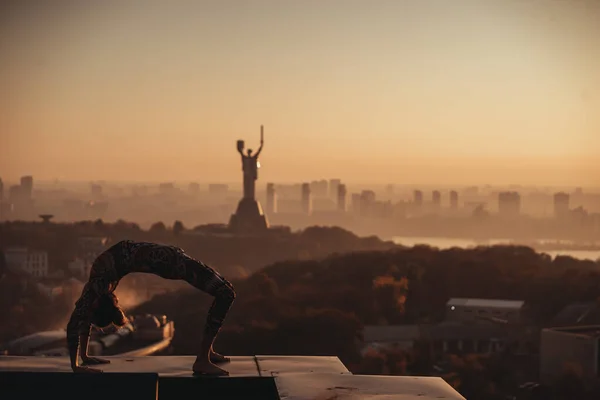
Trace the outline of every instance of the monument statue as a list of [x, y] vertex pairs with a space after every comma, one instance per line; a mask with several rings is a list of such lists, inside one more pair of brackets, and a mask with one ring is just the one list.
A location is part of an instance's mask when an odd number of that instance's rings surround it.
[[237, 140], [237, 150], [241, 156], [243, 176], [243, 196], [239, 203], [235, 213], [231, 217], [229, 224], [229, 228], [234, 232], [244, 234], [255, 234], [266, 230], [269, 226], [260, 204], [256, 199], [255, 193], [256, 183], [260, 166], [258, 158], [262, 150], [264, 142], [264, 136], [263, 127], [261, 124], [261, 133], [260, 146], [257, 152], [253, 155], [253, 149], [248, 149], [244, 154], [244, 140]]
[[255, 199], [255, 182], [258, 177], [258, 169], [260, 168], [260, 164], [258, 158], [262, 150], [264, 143], [264, 136], [263, 127], [261, 124], [261, 133], [260, 146], [256, 154], [252, 154], [253, 150], [248, 148], [246, 156], [244, 153], [244, 140], [238, 140], [237, 145], [237, 149], [241, 156], [242, 162], [243, 178], [244, 198]]

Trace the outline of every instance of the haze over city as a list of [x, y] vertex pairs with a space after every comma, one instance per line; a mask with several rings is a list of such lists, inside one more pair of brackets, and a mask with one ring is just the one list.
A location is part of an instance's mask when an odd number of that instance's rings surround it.
[[287, 182], [323, 178], [323, 170], [350, 183], [595, 185], [600, 181], [599, 134], [600, 7], [597, 1], [390, 1], [366, 2], [349, 0], [321, 2], [242, 1], [214, 2], [17, 2], [3, 6], [0, 34], [0, 88], [0, 169], [6, 182], [31, 173], [37, 180], [180, 181], [238, 181], [239, 166], [233, 142], [243, 137], [249, 147], [258, 147], [258, 125], [265, 124], [267, 144], [261, 157], [263, 181]]
[[[0, 314], [0, 398], [9, 400], [59, 396], [62, 400], [224, 398], [404, 398], [470, 400], [600, 400], [600, 0], [292, 0], [134, 1], [14, 0], [0, 4]], [[80, 375], [99, 372], [91, 381]]]

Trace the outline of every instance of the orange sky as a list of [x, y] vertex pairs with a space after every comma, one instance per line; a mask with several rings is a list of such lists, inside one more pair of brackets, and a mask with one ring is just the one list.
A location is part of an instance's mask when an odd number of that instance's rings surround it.
[[242, 178], [235, 141], [240, 138], [256, 149], [260, 124], [264, 124], [266, 144], [261, 161], [260, 181], [292, 181], [339, 177], [349, 182], [400, 183], [456, 183], [592, 185], [600, 182], [600, 4], [593, 0], [568, 1], [538, 0], [523, 1], [439, 0], [333, 1], [127, 1], [77, 2], [17, 2], [0, 10], [0, 177], [9, 180], [31, 173], [37, 179], [151, 181], [234, 181]]

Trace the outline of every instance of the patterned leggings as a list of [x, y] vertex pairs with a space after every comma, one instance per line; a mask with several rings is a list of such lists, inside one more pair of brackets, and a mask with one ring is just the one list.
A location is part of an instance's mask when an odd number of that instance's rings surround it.
[[[184, 280], [196, 288], [214, 297], [213, 302], [209, 310], [204, 336], [213, 336], [217, 334], [236, 296], [232, 284], [217, 272], [205, 264], [189, 256], [180, 248], [152, 243], [125, 241], [117, 244], [97, 260], [99, 265], [94, 265], [91, 276], [97, 275], [110, 276], [110, 268], [106, 268], [107, 262], [102, 258], [111, 258], [116, 261], [114, 271], [122, 270], [117, 274], [122, 276], [126, 273], [133, 272], [143, 272], [155, 274], [166, 279], [175, 280]], [[105, 270], [98, 274], [103, 266]]]
[[213, 296], [214, 299], [209, 310], [204, 333], [205, 337], [213, 337], [218, 333], [229, 310], [236, 296], [232, 284], [211, 268], [203, 263], [189, 257], [185, 257], [185, 276], [184, 280], [200, 290]]

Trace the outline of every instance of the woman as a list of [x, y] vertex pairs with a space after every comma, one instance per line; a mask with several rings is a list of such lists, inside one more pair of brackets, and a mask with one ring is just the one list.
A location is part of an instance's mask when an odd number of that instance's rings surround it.
[[[214, 300], [208, 314], [200, 350], [192, 369], [195, 374], [217, 376], [229, 374], [214, 364], [229, 361], [229, 359], [213, 351], [213, 342], [222, 325], [223, 321], [235, 298], [235, 293], [232, 284], [211, 268], [187, 255], [180, 248], [152, 243], [128, 241], [121, 241], [99, 255], [93, 264], [89, 279], [75, 307], [67, 326], [67, 341], [70, 354], [71, 366], [74, 372], [103, 372], [85, 365], [106, 364], [110, 361], [87, 356], [91, 324], [101, 329], [110, 325], [121, 326], [128, 322], [113, 292], [124, 275], [135, 272], [151, 273], [172, 280], [184, 280], [193, 286], [213, 296]], [[78, 365], [80, 349], [83, 363]]]

